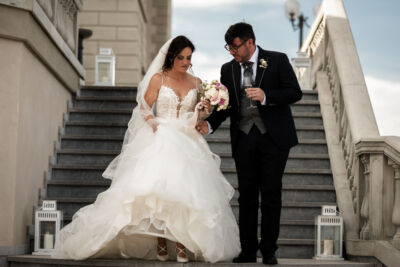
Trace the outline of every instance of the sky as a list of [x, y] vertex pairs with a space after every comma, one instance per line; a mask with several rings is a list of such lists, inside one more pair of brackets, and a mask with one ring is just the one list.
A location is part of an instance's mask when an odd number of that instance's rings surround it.
[[[243, 21], [252, 24], [256, 37], [256, 43], [265, 49], [283, 52], [290, 58], [296, 57], [299, 44], [299, 31], [294, 31], [289, 20], [285, 17], [284, 6], [285, 0], [172, 0], [172, 37], [179, 35], [185, 35], [193, 42], [196, 48], [192, 61], [195, 74], [203, 80], [219, 79], [220, 66], [233, 58], [224, 48], [224, 35], [228, 27], [237, 22]], [[368, 89], [378, 126], [381, 135], [395, 135], [400, 136], [400, 55], [396, 48], [400, 48], [400, 17], [397, 13], [400, 9], [400, 0], [343, 0], [347, 15], [353, 35]], [[308, 18], [308, 24], [312, 25], [315, 16], [312, 8], [322, 0], [298, 0], [301, 13]], [[304, 40], [307, 35], [309, 28], [304, 27]]]

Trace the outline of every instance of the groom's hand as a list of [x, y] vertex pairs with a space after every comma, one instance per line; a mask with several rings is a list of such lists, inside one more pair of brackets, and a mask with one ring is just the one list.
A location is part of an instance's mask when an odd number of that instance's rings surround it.
[[260, 88], [249, 88], [245, 89], [247, 96], [248, 97], [255, 101], [263, 102], [264, 98], [265, 95], [263, 90]]
[[203, 135], [207, 134], [209, 132], [208, 123], [206, 121], [202, 121], [200, 122], [196, 125], [196, 129]]

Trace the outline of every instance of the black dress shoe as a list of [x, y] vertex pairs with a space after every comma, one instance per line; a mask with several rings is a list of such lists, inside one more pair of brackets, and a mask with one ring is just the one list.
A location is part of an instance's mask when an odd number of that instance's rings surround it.
[[256, 262], [256, 255], [254, 254], [250, 254], [240, 253], [239, 256], [233, 259], [233, 263], [247, 263]]
[[275, 265], [278, 264], [277, 260], [274, 254], [264, 257], [263, 258], [263, 264], [271, 265]]

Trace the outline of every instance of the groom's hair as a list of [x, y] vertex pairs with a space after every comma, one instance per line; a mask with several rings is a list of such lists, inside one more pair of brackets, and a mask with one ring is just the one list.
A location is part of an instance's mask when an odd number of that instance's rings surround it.
[[227, 44], [231, 45], [236, 37], [238, 37], [242, 40], [249, 39], [253, 39], [255, 44], [255, 42], [256, 38], [252, 27], [250, 24], [244, 22], [240, 22], [230, 26], [226, 32], [225, 36], [225, 40]]
[[186, 37], [182, 35], [175, 37], [172, 41], [170, 45], [162, 68], [164, 71], [172, 68], [174, 59], [178, 56], [178, 55], [184, 48], [188, 47], [192, 50], [192, 54], [194, 52], [195, 48], [192, 42]]

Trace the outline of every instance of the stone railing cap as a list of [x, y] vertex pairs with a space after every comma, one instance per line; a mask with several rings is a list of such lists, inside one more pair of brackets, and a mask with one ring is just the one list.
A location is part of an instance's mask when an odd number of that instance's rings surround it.
[[380, 137], [363, 138], [355, 144], [355, 153], [358, 155], [368, 153], [383, 153], [386, 155], [399, 165], [400, 163], [400, 136], [382, 136]]

